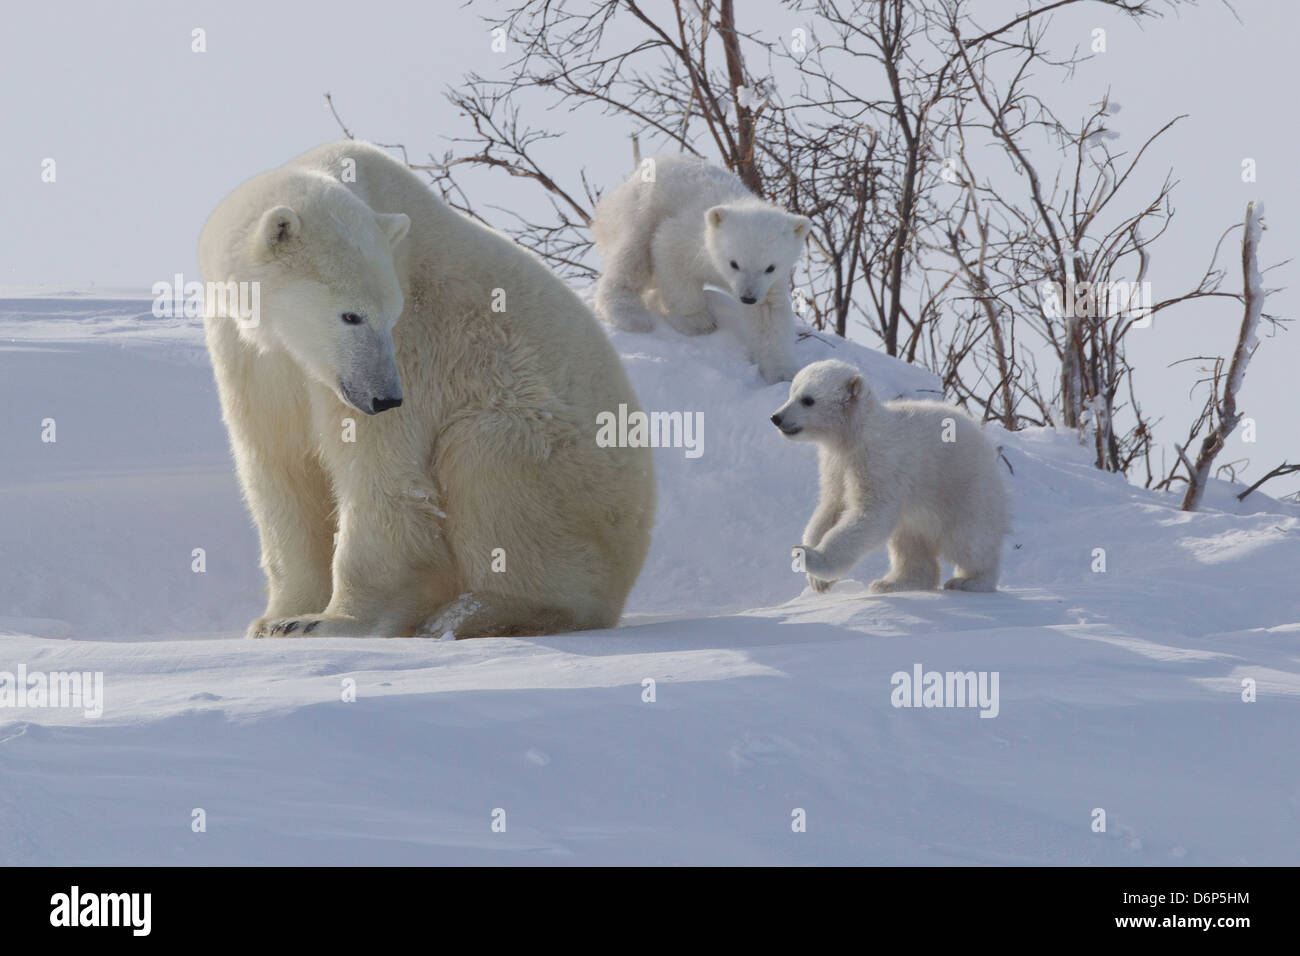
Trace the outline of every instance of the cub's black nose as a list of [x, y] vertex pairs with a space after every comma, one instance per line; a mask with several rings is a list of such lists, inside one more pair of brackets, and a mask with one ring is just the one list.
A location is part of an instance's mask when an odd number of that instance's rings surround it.
[[780, 427], [782, 423], [782, 416], [778, 413], [771, 415], [770, 421], [776, 426]]
[[754, 297], [749, 297], [741, 296], [741, 302], [748, 305], [751, 304], [755, 304], [758, 300]]
[[400, 398], [377, 398], [372, 401], [372, 407], [375, 414], [379, 413], [389, 409], [401, 406], [403, 400]]

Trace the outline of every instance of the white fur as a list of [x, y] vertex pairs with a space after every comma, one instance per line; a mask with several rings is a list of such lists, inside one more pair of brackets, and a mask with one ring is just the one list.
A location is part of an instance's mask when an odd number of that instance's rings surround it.
[[888, 541], [891, 564], [888, 574], [869, 586], [875, 592], [936, 588], [940, 579], [939, 557], [954, 564], [954, 576], [943, 587], [972, 591], [994, 591], [998, 580], [1003, 536], [1009, 531], [1007, 494], [999, 472], [997, 452], [976, 422], [958, 408], [937, 402], [876, 400], [855, 367], [830, 359], [807, 366], [793, 378], [788, 402], [773, 415], [772, 421], [791, 439], [818, 443], [821, 495], [801, 543], [809, 583], [819, 594], [849, 572], [862, 556]]
[[743, 316], [749, 356], [768, 383], [789, 380], [798, 367], [794, 357], [795, 327], [790, 298], [791, 273], [802, 252], [810, 221], [754, 196], [734, 174], [697, 158], [670, 155], [655, 158], [600, 200], [591, 227], [604, 268], [595, 292], [595, 310], [606, 322], [628, 331], [647, 332], [656, 326], [656, 317], [647, 303], [681, 333], [692, 335], [713, 332], [718, 321], [708, 308], [703, 287], [708, 283], [731, 291]]
[[[261, 282], [261, 323], [250, 330], [216, 309], [205, 317], [207, 338], [241, 483], [259, 529], [269, 594], [265, 615], [250, 626], [250, 636], [388, 636], [453, 631], [460, 637], [614, 626], [648, 549], [655, 497], [650, 450], [597, 447], [596, 414], [638, 404], [620, 361], [589, 309], [538, 260], [500, 235], [450, 210], [418, 177], [377, 147], [346, 140], [319, 148], [239, 186], [211, 215], [200, 241], [200, 263], [206, 280]], [[402, 405], [374, 415], [374, 401], [399, 399]], [[355, 421], [355, 442], [343, 441], [346, 418]], [[505, 573], [493, 570], [495, 548], [504, 553]], [[363, 316], [361, 324], [344, 324], [345, 311]], [[355, 182], [339, 179], [355, 163]]]

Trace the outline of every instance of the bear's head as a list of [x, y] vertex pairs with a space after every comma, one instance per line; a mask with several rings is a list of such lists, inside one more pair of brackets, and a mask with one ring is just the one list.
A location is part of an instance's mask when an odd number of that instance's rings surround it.
[[790, 386], [788, 401], [771, 416], [772, 423], [788, 438], [798, 441], [824, 441], [833, 440], [845, 434], [861, 411], [872, 399], [858, 368], [837, 360], [824, 360], [806, 366], [796, 374]]
[[242, 248], [230, 249], [230, 278], [257, 282], [260, 295], [260, 314], [254, 322], [238, 322], [240, 335], [261, 350], [281, 349], [289, 355], [308, 377], [333, 390], [343, 403], [371, 416], [402, 404], [403, 394], [392, 333], [404, 307], [404, 298], [395, 263], [395, 252], [411, 227], [406, 214], [379, 214], [336, 181], [324, 181], [293, 189], [245, 209], [250, 218]]
[[788, 283], [795, 263], [799, 260], [811, 223], [806, 217], [794, 215], [761, 201], [743, 201], [711, 207], [706, 213], [706, 248], [717, 272], [724, 277], [732, 293], [744, 304], [752, 305], [763, 300], [776, 282]]

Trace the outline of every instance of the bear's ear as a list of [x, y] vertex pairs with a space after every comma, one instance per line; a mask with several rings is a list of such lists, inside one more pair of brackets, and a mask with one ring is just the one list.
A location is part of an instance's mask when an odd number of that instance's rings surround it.
[[256, 232], [257, 240], [266, 250], [274, 250], [283, 243], [296, 238], [301, 234], [302, 226], [300, 218], [291, 207], [280, 205], [269, 210], [261, 217]]
[[803, 216], [793, 216], [793, 224], [794, 234], [798, 239], [803, 240], [809, 233], [811, 226], [811, 220]]
[[710, 227], [716, 228], [720, 226], [724, 219], [725, 210], [723, 206], [715, 206], [706, 211], [706, 219]]
[[390, 248], [394, 248], [408, 233], [410, 226], [410, 220], [408, 216], [402, 213], [388, 214], [376, 213], [376, 219], [380, 227], [386, 235], [390, 244]]
[[849, 402], [855, 402], [860, 398], [865, 388], [863, 380], [861, 375], [855, 375], [850, 379], [846, 385], [846, 390]]

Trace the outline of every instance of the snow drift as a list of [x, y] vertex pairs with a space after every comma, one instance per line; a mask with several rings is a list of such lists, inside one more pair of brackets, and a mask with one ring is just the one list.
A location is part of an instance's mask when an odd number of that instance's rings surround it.
[[[703, 413], [703, 455], [658, 448], [659, 516], [650, 556], [620, 629], [532, 640], [432, 641], [298, 640], [247, 642], [238, 637], [262, 605], [256, 536], [241, 503], [197, 320], [155, 319], [141, 300], [66, 296], [0, 300], [0, 671], [103, 673], [103, 716], [68, 707], [0, 705], [0, 864], [275, 863], [825, 863], [1296, 864], [1300, 793], [1293, 743], [1300, 709], [1300, 511], [1257, 493], [1238, 504], [1225, 484], [1211, 486], [1203, 513], [1180, 513], [1176, 496], [1145, 491], [1093, 469], [1074, 437], [1046, 431], [993, 435], [1003, 447], [1014, 510], [1000, 593], [867, 595], [863, 586], [887, 565], [882, 552], [823, 597], [806, 592], [788, 557], [815, 502], [815, 450], [785, 441], [767, 421], [786, 388], [765, 386], [724, 335], [689, 340], [672, 333], [612, 334], [646, 409]], [[967, 708], [893, 707], [893, 674], [923, 671], [998, 673], [1001, 698], [995, 720]], [[858, 364], [881, 396], [938, 396], [931, 375], [850, 343], [810, 335], [798, 345], [802, 362], [833, 356]]]

